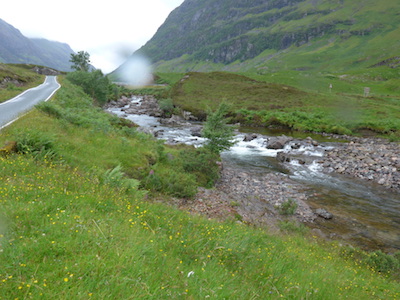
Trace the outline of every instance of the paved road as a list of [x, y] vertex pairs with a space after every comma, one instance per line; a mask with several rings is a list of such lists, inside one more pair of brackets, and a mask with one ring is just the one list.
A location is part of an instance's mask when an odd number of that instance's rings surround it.
[[7, 101], [0, 104], [0, 129], [10, 124], [41, 101], [46, 101], [60, 88], [60, 84], [57, 81], [55, 76], [47, 76], [44, 83], [34, 88], [30, 89], [11, 99]]

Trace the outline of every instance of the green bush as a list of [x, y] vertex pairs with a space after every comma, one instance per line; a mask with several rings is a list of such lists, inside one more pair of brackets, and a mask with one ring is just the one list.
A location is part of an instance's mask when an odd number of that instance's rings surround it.
[[163, 113], [164, 117], [169, 117], [173, 114], [174, 108], [173, 102], [172, 99], [168, 98], [164, 99], [162, 99], [158, 101], [159, 106]]
[[112, 96], [113, 90], [112, 86], [108, 78], [104, 76], [100, 69], [92, 72], [88, 72], [80, 71], [72, 72], [67, 75], [67, 79], [73, 83], [82, 87], [84, 91], [94, 99], [97, 100], [100, 105], [104, 105], [108, 100], [109, 96]]
[[196, 179], [194, 175], [181, 172], [170, 169], [160, 169], [155, 170], [151, 170], [149, 174], [143, 181], [144, 187], [147, 189], [158, 192], [161, 192], [171, 196], [183, 198], [192, 198], [197, 192], [197, 186]]
[[377, 271], [385, 273], [395, 271], [399, 272], [400, 266], [400, 260], [398, 257], [389, 255], [382, 252], [382, 251], [378, 250], [371, 253], [369, 255], [365, 262]]
[[185, 171], [196, 175], [198, 184], [202, 186], [210, 188], [210, 187], [214, 186], [215, 182], [219, 179], [220, 171], [217, 161], [219, 161], [219, 156], [205, 148], [194, 148], [181, 151], [179, 155], [182, 162], [183, 168]]

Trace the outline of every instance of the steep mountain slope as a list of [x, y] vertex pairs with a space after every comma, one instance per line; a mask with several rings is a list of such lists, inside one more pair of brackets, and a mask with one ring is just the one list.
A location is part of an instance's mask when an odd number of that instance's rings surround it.
[[75, 52], [67, 44], [41, 39], [30, 39], [22, 35], [20, 31], [4, 21], [0, 19], [0, 62], [7, 63], [24, 63], [41, 65], [57, 69], [63, 71], [70, 71], [70, 54]]
[[379, 1], [369, 0], [246, 0], [186, 0], [182, 5], [173, 11], [151, 40], [138, 51], [147, 55], [160, 70], [179, 71], [221, 69], [236, 70], [251, 69], [260, 71], [268, 69], [341, 69], [370, 66], [399, 55], [400, 17], [400, 2], [396, 0], [383, 0]]

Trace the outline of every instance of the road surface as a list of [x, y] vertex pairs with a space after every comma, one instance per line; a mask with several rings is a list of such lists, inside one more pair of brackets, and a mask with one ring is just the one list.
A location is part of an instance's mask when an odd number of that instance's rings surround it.
[[47, 76], [44, 83], [34, 88], [32, 88], [9, 100], [0, 104], [0, 129], [4, 128], [13, 122], [17, 119], [22, 115], [28, 111], [38, 103], [42, 101], [46, 101], [60, 88], [60, 84], [56, 81], [56, 76]]

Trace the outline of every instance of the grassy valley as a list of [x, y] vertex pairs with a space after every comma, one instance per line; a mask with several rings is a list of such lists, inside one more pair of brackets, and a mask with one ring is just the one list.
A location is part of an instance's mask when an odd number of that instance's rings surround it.
[[[190, 199], [198, 185], [209, 186], [211, 179], [207, 177], [216, 165], [214, 156], [201, 156], [202, 164], [206, 166], [202, 172], [192, 173], [186, 163], [200, 158], [194, 149], [186, 147], [167, 147], [149, 136], [138, 132], [132, 124], [103, 112], [80, 88], [62, 79], [62, 87], [51, 101], [40, 105], [33, 111], [0, 132], [0, 144], [15, 140], [17, 152], [0, 156], [0, 299], [35, 299], [41, 297], [48, 299], [127, 299], [206, 298], [263, 299], [267, 298], [314, 299], [362, 298], [395, 299], [400, 297], [398, 278], [399, 258], [378, 252], [368, 253], [334, 243], [324, 243], [302, 229], [300, 233], [291, 233], [296, 227], [279, 235], [270, 233], [267, 228], [255, 228], [229, 220], [210, 220], [181, 211], [169, 203], [172, 196]], [[307, 101], [307, 93], [291, 87], [261, 83], [244, 77], [229, 75], [225, 80], [229, 83], [242, 84], [240, 88], [261, 85], [261, 89], [280, 90], [293, 94], [293, 107]], [[177, 81], [177, 76], [168, 76], [167, 80]], [[194, 91], [196, 86], [193, 82], [189, 87]], [[189, 75], [188, 82], [196, 76]], [[217, 73], [206, 76], [222, 76]]]
[[[398, 70], [385, 67], [343, 73], [328, 73], [285, 71], [265, 74], [247, 73], [237, 74], [222, 72], [198, 73], [194, 72], [180, 75], [180, 80], [174, 79], [175, 83], [169, 93], [176, 106], [189, 111], [204, 119], [208, 108], [215, 109], [218, 104], [223, 101], [230, 105], [230, 114], [233, 122], [239, 122], [244, 125], [261, 126], [278, 126], [301, 131], [308, 131], [344, 134], [356, 134], [361, 131], [369, 130], [373, 134], [381, 135], [394, 139], [399, 139], [400, 127], [399, 119], [400, 113], [400, 92], [397, 86], [399, 79]], [[365, 87], [369, 87], [370, 91], [368, 95], [363, 94]], [[172, 78], [169, 74], [159, 73], [161, 77]]]

